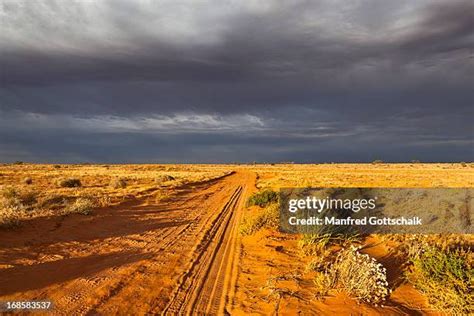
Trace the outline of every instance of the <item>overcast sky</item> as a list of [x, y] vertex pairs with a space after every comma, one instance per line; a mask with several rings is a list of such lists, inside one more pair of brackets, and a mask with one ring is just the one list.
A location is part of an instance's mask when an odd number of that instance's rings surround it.
[[78, 1], [0, 0], [0, 163], [18, 160], [36, 162], [241, 162], [252, 161], [341, 162], [382, 160], [391, 161], [472, 161], [474, 156], [474, 55], [474, 1], [416, 1], [410, 0], [328, 1], [222, 1], [82, 0]]

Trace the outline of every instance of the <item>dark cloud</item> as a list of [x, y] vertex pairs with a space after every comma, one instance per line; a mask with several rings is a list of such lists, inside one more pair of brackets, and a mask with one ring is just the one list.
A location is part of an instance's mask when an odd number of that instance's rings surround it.
[[[389, 160], [407, 160], [422, 157], [426, 160], [472, 160], [474, 132], [472, 122], [474, 95], [470, 86], [473, 80], [474, 6], [472, 1], [368, 1], [349, 3], [342, 1], [310, 1], [226, 4], [222, 2], [197, 3], [124, 1], [77, 2], [66, 6], [60, 1], [3, 1], [0, 23], [4, 31], [0, 36], [1, 54], [0, 112], [3, 116], [0, 143], [4, 149], [0, 154], [11, 160], [15, 155], [46, 160], [54, 156], [67, 160], [145, 161], [153, 156], [165, 160], [184, 161], [186, 156], [199, 161], [247, 159], [245, 155], [264, 160], [337, 160], [342, 157], [346, 160], [367, 160], [377, 153]], [[71, 135], [68, 141], [55, 140], [59, 154], [47, 154], [51, 141], [37, 136], [59, 132], [60, 135]], [[124, 154], [120, 139], [137, 149], [135, 156]], [[146, 147], [146, 141], [166, 150], [160, 151]], [[15, 126], [22, 126], [14, 133], [9, 132]], [[103, 153], [114, 153], [115, 158], [109, 158]]]

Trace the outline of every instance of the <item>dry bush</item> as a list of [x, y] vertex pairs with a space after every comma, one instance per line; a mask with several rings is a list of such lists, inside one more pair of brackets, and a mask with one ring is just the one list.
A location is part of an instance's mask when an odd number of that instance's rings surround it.
[[36, 202], [36, 194], [30, 193], [22, 194], [14, 188], [10, 187], [6, 188], [3, 188], [0, 194], [0, 227], [8, 227], [17, 226], [20, 222], [20, 220], [26, 216], [26, 210], [28, 206]]
[[239, 230], [242, 235], [249, 235], [253, 234], [259, 230], [263, 228], [267, 228], [276, 229], [279, 224], [279, 205], [275, 203], [262, 210], [256, 215], [245, 217], [240, 225]]
[[115, 189], [126, 188], [127, 186], [127, 182], [125, 178], [114, 178], [109, 185]]
[[81, 183], [80, 179], [74, 178], [67, 178], [65, 179], [61, 179], [58, 181], [58, 185], [61, 187], [73, 188], [74, 187], [81, 187]]
[[382, 303], [392, 291], [388, 287], [388, 283], [386, 279], [386, 269], [373, 258], [365, 254], [358, 252], [358, 248], [351, 246], [350, 248], [340, 251], [337, 256], [334, 263], [324, 272], [326, 276], [329, 287], [336, 287], [341, 288], [347, 292], [358, 300], [374, 304]]
[[470, 251], [461, 250], [444, 250], [434, 247], [429, 247], [417, 252], [412, 259], [413, 266], [406, 274], [407, 280], [427, 296], [431, 304], [438, 309], [445, 312], [447, 311], [457, 315], [466, 315], [474, 313], [474, 297], [472, 293], [472, 288], [474, 280], [474, 270], [469, 258]]
[[162, 175], [158, 177], [157, 176], [156, 181], [157, 183], [161, 183], [175, 180], [175, 177], [174, 177], [170, 175]]
[[23, 181], [24, 183], [25, 184], [29, 185], [33, 183], [32, 179], [30, 177], [26, 177], [26, 179], [25, 177]]
[[62, 213], [63, 215], [74, 214], [78, 214], [87, 215], [91, 214], [93, 210], [97, 205], [97, 204], [93, 199], [89, 198], [82, 197], [77, 199], [71, 204], [64, 209]]
[[9, 227], [18, 225], [20, 220], [24, 215], [25, 211], [25, 207], [21, 201], [19, 193], [13, 188], [4, 188], [0, 193], [0, 227]]

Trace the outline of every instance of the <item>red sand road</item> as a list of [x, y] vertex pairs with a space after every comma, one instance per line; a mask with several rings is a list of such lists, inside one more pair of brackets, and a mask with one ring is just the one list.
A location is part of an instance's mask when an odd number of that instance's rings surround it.
[[93, 216], [72, 215], [65, 217], [40, 218], [29, 221], [14, 231], [0, 231], [0, 300], [51, 300], [54, 304], [54, 313], [66, 315], [89, 314], [105, 314], [188, 313], [192, 310], [204, 313], [223, 313], [232, 296], [232, 290], [235, 286], [238, 238], [237, 225], [245, 197], [255, 182], [255, 173], [238, 172], [228, 176], [208, 182], [182, 187], [168, 199], [156, 204], [151, 196], [132, 201], [120, 206], [95, 211]]

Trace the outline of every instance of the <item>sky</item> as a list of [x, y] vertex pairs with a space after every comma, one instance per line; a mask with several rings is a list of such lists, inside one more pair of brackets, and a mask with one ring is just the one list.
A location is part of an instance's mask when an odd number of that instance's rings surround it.
[[20, 161], [62, 163], [100, 162], [109, 163], [197, 163], [260, 162], [367, 162], [377, 159], [395, 162], [415, 160], [430, 162], [474, 161], [474, 1], [375, 0], [257, 1], [224, 1], [80, 0], [76, 1], [0, 0], [0, 162]]

